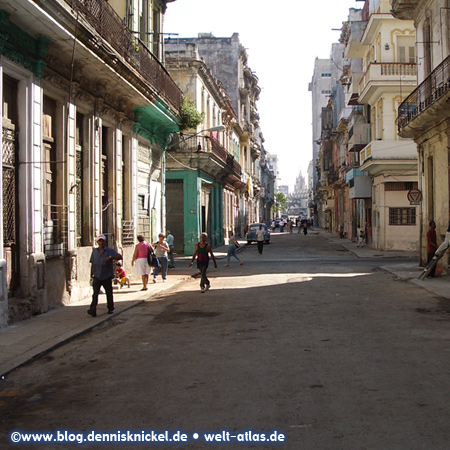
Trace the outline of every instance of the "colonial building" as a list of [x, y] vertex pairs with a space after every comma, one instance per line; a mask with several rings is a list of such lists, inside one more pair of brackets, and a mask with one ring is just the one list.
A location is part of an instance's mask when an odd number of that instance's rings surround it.
[[[343, 230], [348, 238], [356, 240], [361, 229], [370, 230], [371, 224], [372, 196], [372, 180], [370, 176], [359, 169], [360, 164], [359, 153], [371, 140], [370, 127], [370, 106], [358, 105], [359, 89], [359, 82], [362, 76], [362, 58], [349, 58], [351, 44], [359, 43], [367, 24], [368, 11], [350, 8], [348, 21], [343, 23], [340, 41], [344, 46], [344, 54], [346, 58], [340, 82], [344, 85], [345, 104], [352, 109], [348, 119], [348, 131], [345, 160], [346, 166], [346, 181], [348, 188], [348, 202], [347, 220]], [[365, 20], [362, 20], [363, 12]], [[372, 235], [368, 231], [368, 236]]]
[[[395, 124], [398, 106], [415, 87], [416, 78], [415, 32], [413, 23], [399, 20], [391, 14], [389, 0], [366, 1], [362, 13], [362, 20], [365, 26], [360, 39], [358, 30], [354, 27], [344, 40], [347, 47], [346, 54], [348, 58], [361, 59], [361, 72], [357, 73], [357, 65], [352, 66], [352, 70], [349, 76], [349, 95], [351, 104], [363, 105], [360, 111], [364, 119], [360, 122], [356, 121], [356, 110], [352, 122], [353, 136], [358, 126], [359, 139], [355, 136], [351, 145], [354, 150], [359, 151], [359, 170], [370, 175], [372, 182], [371, 201], [366, 201], [364, 214], [359, 215], [360, 219], [364, 219], [366, 232], [373, 247], [379, 249], [414, 250], [418, 248], [419, 224], [419, 211], [417, 206], [410, 203], [407, 194], [412, 189], [417, 188], [417, 155], [416, 146], [412, 140], [403, 138], [398, 135]], [[370, 140], [365, 146], [367, 127], [364, 122], [370, 123]], [[348, 181], [359, 181], [357, 176], [348, 177]]]
[[[426, 262], [427, 256], [426, 235], [429, 220], [434, 220], [437, 225], [438, 243], [443, 239], [450, 217], [450, 111], [449, 107], [450, 93], [450, 13], [448, 1], [442, 0], [391, 0], [392, 13], [399, 19], [404, 19], [404, 25], [413, 21], [416, 28], [416, 41], [417, 57], [419, 62], [417, 74], [418, 86], [401, 104], [398, 110], [398, 134], [404, 138], [413, 138], [418, 147], [419, 187], [423, 197], [420, 206], [420, 244], [421, 260]], [[448, 257], [445, 257], [444, 264], [448, 265]]]
[[327, 191], [325, 178], [321, 178], [329, 168], [323, 171], [320, 165], [323, 154], [323, 148], [321, 148], [323, 126], [322, 115], [323, 108], [327, 107], [333, 91], [339, 81], [342, 71], [342, 57], [343, 49], [341, 43], [333, 43], [329, 59], [315, 59], [314, 71], [311, 83], [309, 85], [309, 91], [312, 92], [312, 117], [313, 139], [312, 145], [313, 155], [313, 188], [312, 199], [310, 202], [310, 210], [316, 224], [322, 227], [326, 227], [325, 221], [329, 221], [330, 217], [325, 218], [325, 211], [327, 215], [334, 214], [330, 208], [334, 208], [334, 196], [331, 189]]
[[160, 62], [162, 21], [168, 0], [89, 0], [0, 0], [0, 88], [2, 99], [2, 192], [0, 196], [3, 212], [0, 243], [2, 252], [0, 294], [0, 325], [6, 325], [9, 316], [22, 317], [79, 299], [89, 294], [89, 258], [97, 234], [106, 234], [109, 245], [124, 254], [125, 265], [131, 260], [136, 233], [143, 233], [149, 240], [164, 228], [163, 151], [171, 134], [178, 131], [181, 92]]
[[259, 127], [259, 117], [256, 104], [260, 93], [257, 76], [253, 73], [248, 65], [248, 54], [240, 42], [238, 33], [234, 33], [230, 38], [218, 38], [208, 33], [199, 33], [198, 38], [188, 38], [166, 39], [166, 48], [170, 47], [174, 53], [178, 47], [183, 48], [189, 44], [196, 44], [200, 56], [212, 73], [222, 84], [229, 96], [233, 109], [237, 115], [238, 124], [242, 131], [240, 135], [240, 156], [239, 160], [243, 174], [243, 180], [246, 184], [246, 189], [241, 192], [237, 227], [237, 231], [241, 236], [247, 224], [257, 221], [259, 216], [259, 203], [258, 198], [259, 186], [254, 184], [255, 164], [260, 155], [261, 150], [257, 135]]
[[[192, 99], [197, 110], [203, 114], [203, 122], [194, 130], [185, 130], [180, 142], [170, 147], [167, 154], [166, 167], [167, 226], [177, 237], [175, 251], [189, 255], [193, 254], [195, 245], [199, 240], [201, 232], [207, 232], [213, 247], [223, 244], [230, 231], [235, 233], [239, 216], [240, 190], [247, 187], [241, 178], [240, 151], [239, 142], [243, 132], [240, 126], [228, 95], [221, 82], [217, 80], [209, 68], [200, 57], [196, 43], [170, 39], [166, 41], [165, 56], [167, 68], [182, 91], [185, 97]], [[223, 125], [224, 131], [205, 131]]]
[[269, 165], [268, 160], [268, 154], [264, 147], [263, 142], [261, 142], [261, 153], [258, 166], [256, 168], [256, 179], [260, 184], [260, 189], [258, 197], [259, 199], [259, 217], [258, 221], [264, 223], [269, 224], [273, 217], [272, 210], [274, 204], [275, 184], [276, 177]]

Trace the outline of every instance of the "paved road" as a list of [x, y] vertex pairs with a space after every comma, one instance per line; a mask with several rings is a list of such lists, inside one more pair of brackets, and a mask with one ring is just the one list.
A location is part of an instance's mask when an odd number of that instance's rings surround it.
[[[249, 430], [270, 435], [276, 430], [286, 436], [286, 441], [277, 448], [318, 450], [327, 449], [448, 449], [450, 440], [449, 418], [450, 328], [450, 303], [408, 283], [400, 282], [378, 267], [391, 261], [356, 257], [322, 235], [275, 234], [260, 256], [254, 244], [239, 253], [245, 264], [240, 268], [235, 260], [229, 268], [210, 270], [212, 289], [201, 295], [196, 279], [115, 317], [92, 332], [54, 351], [43, 358], [10, 374], [0, 392], [0, 448], [25, 448], [8, 444], [10, 430], [44, 431], [69, 430], [74, 433], [163, 430], [180, 430], [189, 436], [189, 443], [158, 444], [158, 448], [185, 449], [257, 449], [274, 447], [260, 442], [238, 443], [232, 436], [249, 439]], [[202, 440], [203, 432], [228, 430], [230, 443], [208, 444]], [[151, 448], [147, 445], [97, 445], [88, 443], [78, 448]], [[71, 446], [48, 443], [27, 448], [59, 449]], [[195, 442], [192, 436], [196, 431], [200, 436]]]

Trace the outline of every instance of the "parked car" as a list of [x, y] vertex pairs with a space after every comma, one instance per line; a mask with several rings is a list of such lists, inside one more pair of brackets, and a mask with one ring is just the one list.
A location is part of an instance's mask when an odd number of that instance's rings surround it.
[[270, 232], [266, 224], [262, 223], [257, 223], [249, 225], [249, 226], [247, 234], [247, 243], [250, 244], [255, 241], [256, 243], [256, 232], [259, 228], [260, 225], [262, 225], [262, 229], [264, 230], [265, 234], [265, 243], [268, 244], [270, 243]]

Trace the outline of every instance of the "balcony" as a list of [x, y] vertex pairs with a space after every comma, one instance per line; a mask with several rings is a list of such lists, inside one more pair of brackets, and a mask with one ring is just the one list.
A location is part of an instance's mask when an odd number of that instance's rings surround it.
[[417, 174], [417, 146], [413, 141], [407, 140], [377, 140], [369, 143], [364, 149], [360, 151], [360, 170], [367, 172], [372, 175], [376, 175], [388, 171], [411, 171]]
[[363, 104], [373, 104], [377, 98], [384, 93], [389, 92], [395, 92], [399, 91], [401, 86], [403, 92], [412, 90], [417, 85], [417, 72], [415, 63], [371, 63], [364, 74], [359, 83], [359, 98], [358, 103]]
[[[101, 40], [106, 41], [114, 50], [137, 74], [144, 86], [160, 96], [178, 112], [181, 104], [181, 91], [160, 62], [125, 24], [123, 20], [105, 0], [64, 0], [72, 8], [75, 14], [80, 13], [86, 21], [79, 21], [86, 24], [86, 28], [92, 28], [92, 34], [90, 46], [98, 47], [102, 45]], [[96, 40], [96, 33], [102, 38]]]
[[358, 104], [359, 92], [359, 83], [361, 79], [363, 74], [359, 72], [357, 72], [352, 74], [352, 80], [348, 90], [346, 94], [346, 101], [347, 105], [353, 106], [357, 106]]
[[397, 122], [399, 133], [403, 137], [414, 137], [423, 133], [439, 123], [445, 118], [449, 117], [448, 105], [450, 98], [450, 56], [448, 56], [406, 99], [400, 106]]
[[357, 169], [353, 169], [346, 173], [346, 181], [349, 187], [349, 199], [356, 199], [371, 198], [372, 194], [372, 182], [371, 177], [363, 175], [365, 174]]
[[370, 124], [366, 123], [354, 123], [349, 131], [348, 152], [358, 152], [364, 148], [371, 140], [371, 128]]
[[225, 182], [236, 186], [240, 184], [241, 176], [241, 167], [239, 163], [232, 154], [228, 153], [219, 140], [212, 136], [211, 137], [201, 136], [180, 143], [168, 152], [167, 165], [167, 170], [183, 170], [187, 167], [194, 169], [199, 169]]
[[395, 17], [403, 20], [407, 19], [412, 20], [415, 18], [415, 12], [421, 0], [392, 0], [392, 12]]

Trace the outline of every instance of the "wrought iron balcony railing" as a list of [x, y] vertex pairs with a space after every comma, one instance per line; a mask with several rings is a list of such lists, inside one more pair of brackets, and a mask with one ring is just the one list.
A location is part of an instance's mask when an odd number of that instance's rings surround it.
[[410, 123], [409, 122], [424, 111], [430, 106], [438, 102], [440, 98], [450, 91], [450, 54], [442, 63], [438, 65], [428, 77], [413, 91], [399, 107], [397, 123], [399, 131]]
[[174, 151], [185, 153], [196, 153], [209, 152], [213, 154], [228, 166], [229, 170], [234, 173], [237, 177], [241, 177], [241, 165], [232, 154], [228, 153], [219, 141], [212, 136], [207, 137], [203, 136], [197, 136], [195, 139], [187, 140], [173, 147]]
[[181, 91], [161, 63], [148, 49], [142, 41], [126, 26], [121, 18], [107, 1], [103, 0], [64, 0], [71, 6], [73, 10], [82, 14], [86, 20], [100, 36], [112, 46], [116, 52], [136, 70], [146, 84], [154, 90], [177, 111], [180, 109], [181, 101]]

